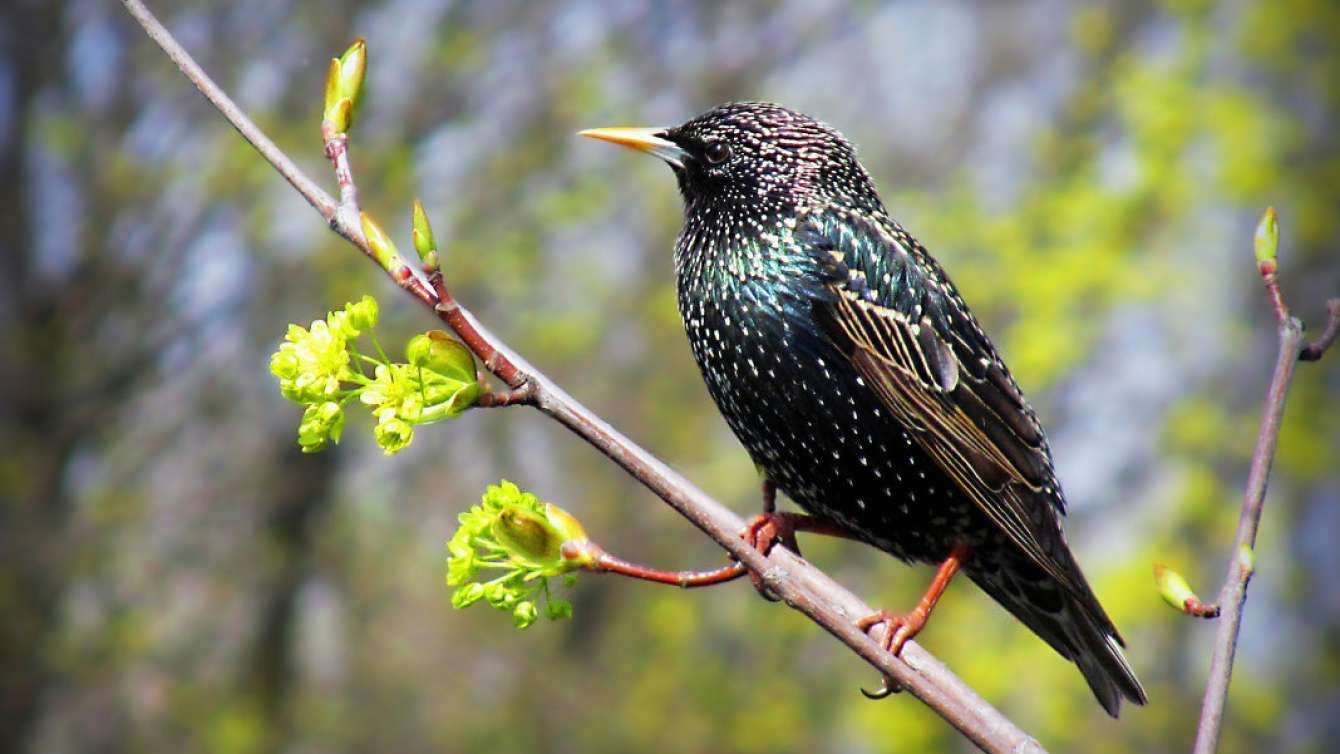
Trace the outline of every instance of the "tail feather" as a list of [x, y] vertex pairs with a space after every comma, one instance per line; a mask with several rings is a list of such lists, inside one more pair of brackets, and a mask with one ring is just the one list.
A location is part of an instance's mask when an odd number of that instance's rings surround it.
[[1147, 695], [1122, 651], [1125, 643], [1091, 592], [1086, 595], [1087, 599], [1074, 595], [1045, 577], [1039, 569], [1035, 578], [1014, 568], [983, 571], [969, 568], [967, 573], [981, 588], [1063, 656], [1077, 665], [1095, 696], [1110, 716], [1117, 717], [1124, 699], [1143, 706], [1147, 701]]

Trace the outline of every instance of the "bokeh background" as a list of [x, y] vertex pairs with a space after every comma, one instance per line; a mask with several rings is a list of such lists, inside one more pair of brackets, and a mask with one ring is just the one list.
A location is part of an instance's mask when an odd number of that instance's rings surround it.
[[[680, 201], [663, 165], [573, 136], [583, 126], [677, 123], [725, 99], [773, 99], [821, 117], [853, 137], [895, 215], [944, 261], [1043, 415], [1073, 507], [1068, 531], [1093, 583], [1124, 633], [1152, 704], [1108, 721], [1075, 671], [966, 582], [955, 586], [920, 641], [1053, 751], [1185, 752], [1193, 735], [1213, 627], [1165, 608], [1152, 585], [1151, 563], [1170, 563], [1212, 598], [1222, 576], [1276, 340], [1249, 251], [1253, 224], [1267, 203], [1280, 208], [1284, 286], [1298, 314], [1320, 326], [1323, 298], [1340, 290], [1340, 4], [1328, 0], [753, 3], [160, 0], [150, 3], [187, 47], [300, 164], [329, 185], [317, 132], [325, 64], [358, 34], [369, 40], [369, 91], [353, 147], [364, 204], [407, 244], [410, 199], [422, 196], [446, 245], [445, 266], [456, 293], [489, 325], [586, 403], [742, 514], [757, 510], [755, 472], [709, 402], [689, 355], [674, 304], [670, 250]], [[720, 550], [592, 450], [530, 410], [481, 411], [420, 432], [408, 452], [383, 458], [364, 418], [353, 418], [338, 450], [304, 457], [295, 444], [299, 409], [280, 398], [266, 360], [285, 330], [370, 291], [383, 301], [383, 336], [397, 343], [433, 323], [325, 225], [223, 122], [112, 1], [8, 0], [0, 13], [0, 640], [0, 749], [33, 752], [964, 752], [968, 745], [913, 699], [866, 702], [856, 691], [877, 681], [870, 669], [796, 613], [759, 600], [746, 582], [689, 593], [611, 578], [581, 578], [573, 621], [514, 631], [507, 615], [482, 607], [453, 612], [443, 582], [443, 542], [486, 484], [505, 477], [573, 510], [610, 550], [668, 568], [721, 564]], [[1299, 368], [1272, 482], [1222, 749], [1227, 752], [1340, 752], [1340, 371], [1335, 359]], [[910, 605], [930, 575], [850, 543], [807, 540], [806, 554], [875, 605]]]

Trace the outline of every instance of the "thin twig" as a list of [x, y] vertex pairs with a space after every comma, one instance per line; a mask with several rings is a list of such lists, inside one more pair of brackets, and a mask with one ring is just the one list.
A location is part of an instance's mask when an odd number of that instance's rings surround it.
[[1273, 259], [1261, 265], [1262, 277], [1277, 321], [1279, 346], [1277, 360], [1267, 393], [1257, 441], [1251, 461], [1232, 557], [1218, 603], [1221, 611], [1193, 754], [1213, 754], [1216, 750], [1237, 646], [1248, 585], [1254, 570], [1254, 546], [1263, 509], [1268, 479], [1275, 452], [1286, 400], [1295, 366], [1299, 360], [1317, 361], [1335, 338], [1340, 326], [1340, 299], [1327, 302], [1330, 315], [1325, 332], [1315, 343], [1303, 348], [1303, 324], [1290, 314], [1279, 286]]
[[[857, 627], [854, 621], [875, 611], [820, 571], [784, 548], [776, 548], [765, 557], [738, 536], [745, 523], [735, 514], [604, 422], [483, 328], [470, 313], [445, 294], [446, 286], [417, 286], [396, 281], [438, 315], [485, 364], [488, 369], [514, 389], [529, 385], [535, 407], [564, 425], [619, 465], [715, 540], [743, 565], [758, 574], [773, 593], [841, 640], [866, 661], [928, 705], [984, 751], [1014, 754], [1043, 752], [1039, 744], [997, 711], [918, 644], [909, 641], [898, 658], [880, 648], [879, 635], [868, 635]], [[211, 80], [139, 0], [122, 0], [125, 7], [210, 102], [321, 214], [336, 232], [372, 256], [359, 228], [336, 212], [337, 202], [300, 171]]]
[[498, 407], [518, 405], [534, 405], [534, 390], [527, 382], [522, 387], [503, 391], [487, 392], [479, 396], [475, 405], [482, 407]]
[[1327, 323], [1321, 335], [1311, 343], [1304, 347], [1299, 356], [1299, 360], [1311, 362], [1320, 360], [1326, 351], [1340, 336], [1340, 299], [1331, 299], [1327, 302], [1328, 316]]
[[739, 578], [749, 572], [744, 566], [737, 562], [716, 569], [700, 571], [663, 571], [631, 562], [601, 551], [590, 570], [617, 574], [641, 580], [690, 588], [719, 585]]

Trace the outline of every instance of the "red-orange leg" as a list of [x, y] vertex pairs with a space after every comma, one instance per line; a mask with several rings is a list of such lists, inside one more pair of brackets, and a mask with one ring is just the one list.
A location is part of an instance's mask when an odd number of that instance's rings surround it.
[[[883, 609], [856, 622], [857, 627], [867, 632], [876, 626], [883, 624], [886, 628], [881, 642], [884, 649], [897, 656], [906, 642], [918, 634], [924, 627], [932, 611], [949, 584], [969, 555], [969, 547], [961, 543], [955, 546], [947, 558], [943, 561], [930, 585], [914, 609], [905, 615], [897, 615]], [[876, 699], [883, 698], [900, 690], [894, 680], [886, 676], [880, 688], [876, 692], [861, 691], [869, 698]]]
[[[762, 483], [763, 512], [752, 519], [741, 533], [741, 537], [762, 554], [767, 555], [775, 545], [780, 544], [799, 555], [801, 554], [795, 534], [801, 531], [845, 538], [855, 539], [854, 535], [831, 519], [803, 514], [776, 512], [776, 487], [773, 481], [765, 478]], [[759, 574], [751, 572], [750, 578], [757, 591], [766, 599], [775, 601], [775, 597], [769, 593]]]

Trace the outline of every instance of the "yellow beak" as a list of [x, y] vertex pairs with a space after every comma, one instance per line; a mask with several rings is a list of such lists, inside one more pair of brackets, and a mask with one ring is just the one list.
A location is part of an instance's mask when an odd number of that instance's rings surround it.
[[597, 128], [580, 131], [577, 135], [609, 142], [654, 155], [676, 168], [683, 168], [688, 153], [678, 145], [664, 138], [665, 128], [648, 128], [616, 127], [614, 128]]

